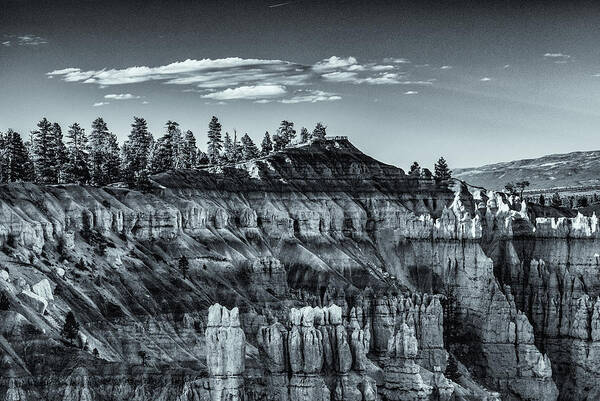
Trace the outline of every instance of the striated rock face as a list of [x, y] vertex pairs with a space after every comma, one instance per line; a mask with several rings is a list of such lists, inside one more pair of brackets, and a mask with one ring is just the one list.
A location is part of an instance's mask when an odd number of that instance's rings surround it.
[[[593, 398], [598, 376], [598, 299], [600, 289], [595, 216], [550, 221], [541, 219], [525, 204], [497, 193], [467, 192], [466, 187], [407, 177], [403, 171], [367, 157], [345, 140], [332, 140], [289, 149], [252, 162], [206, 171], [178, 170], [151, 177], [154, 188], [146, 193], [114, 187], [96, 188], [72, 185], [42, 187], [23, 183], [0, 186], [0, 263], [4, 272], [0, 287], [9, 304], [0, 321], [0, 396], [12, 399], [81, 400], [302, 400], [453, 399], [475, 400], [494, 399], [496, 391], [504, 401], [556, 401], [559, 388], [561, 400]], [[62, 325], [68, 310], [73, 311], [85, 340], [76, 346], [62, 337]], [[183, 255], [190, 261], [185, 277], [178, 265]]]

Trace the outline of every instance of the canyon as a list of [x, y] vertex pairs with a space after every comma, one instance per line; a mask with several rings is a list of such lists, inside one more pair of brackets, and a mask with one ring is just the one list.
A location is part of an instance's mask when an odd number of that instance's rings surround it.
[[[350, 401], [433, 400], [588, 401], [600, 399], [600, 223], [595, 215], [545, 217], [542, 205], [534, 207], [502, 193], [471, 187], [456, 179], [446, 182], [408, 177], [401, 169], [373, 160], [341, 137], [289, 148], [257, 160], [203, 170], [177, 170], [151, 176], [152, 187], [143, 192], [115, 186], [99, 188], [74, 185], [39, 186], [27, 183], [0, 185], [0, 289], [8, 298], [10, 307], [0, 311], [0, 398], [9, 401], [40, 400], [86, 401], [91, 400], [289, 400]], [[72, 311], [80, 325], [78, 338], [68, 339], [61, 333], [67, 312]], [[183, 273], [178, 265], [183, 255], [189, 262], [189, 271]]]

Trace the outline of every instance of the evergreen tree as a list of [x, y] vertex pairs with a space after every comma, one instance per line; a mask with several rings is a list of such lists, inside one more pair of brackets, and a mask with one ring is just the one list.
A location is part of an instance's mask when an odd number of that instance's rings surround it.
[[76, 320], [74, 315], [72, 311], [69, 311], [66, 318], [62, 331], [62, 335], [71, 342], [77, 338], [79, 331], [79, 324]]
[[243, 155], [242, 150], [242, 146], [238, 140], [237, 136], [237, 132], [234, 128], [234, 137], [232, 145], [232, 160], [233, 162], [237, 162], [241, 159]]
[[178, 267], [179, 269], [182, 273], [184, 280], [185, 278], [186, 280], [189, 269], [189, 262], [185, 255], [182, 255], [180, 259], [179, 258]]
[[421, 175], [421, 169], [418, 162], [414, 161], [410, 168], [409, 175], [410, 177], [415, 178], [419, 178]]
[[274, 134], [272, 138], [273, 140], [273, 150], [275, 151], [279, 151], [285, 148], [288, 142], [286, 140], [282, 135], [278, 134]]
[[107, 183], [112, 183], [118, 181], [121, 177], [120, 165], [121, 166], [120, 150], [117, 138], [115, 134], [111, 132], [105, 139], [104, 154], [104, 162], [101, 170], [103, 176]]
[[562, 207], [562, 200], [558, 192], [555, 192], [552, 196], [551, 201], [551, 205], [554, 207]]
[[265, 156], [272, 152], [273, 148], [273, 144], [269, 133], [270, 132], [266, 131], [263, 140], [261, 144], [261, 156]]
[[90, 175], [88, 167], [87, 140], [84, 129], [80, 127], [78, 123], [73, 123], [69, 128], [67, 135], [67, 148], [68, 158], [65, 168], [66, 181], [81, 184], [85, 184], [90, 180]]
[[196, 167], [197, 163], [197, 158], [198, 150], [196, 144], [196, 140], [191, 130], [187, 130], [185, 135], [184, 142], [185, 142], [183, 160], [183, 167], [188, 169]]
[[232, 162], [234, 158], [234, 150], [233, 143], [230, 136], [228, 132], [226, 132], [224, 138], [223, 145], [224, 159], [228, 161], [228, 162]]
[[524, 189], [530, 185], [530, 182], [526, 180], [518, 182], [515, 185], [516, 187], [519, 191], [519, 195], [522, 200], [523, 197], [523, 193]]
[[302, 143], [307, 143], [310, 139], [310, 135], [308, 131], [305, 127], [302, 127], [300, 132], [301, 142]]
[[184, 164], [184, 148], [185, 146], [183, 136], [177, 122], [169, 120], [166, 125], [167, 125], [167, 131], [170, 132], [171, 144], [171, 160], [172, 168], [177, 169], [182, 168]]
[[119, 148], [116, 136], [108, 130], [107, 123], [101, 118], [97, 118], [92, 123], [92, 129], [89, 139], [89, 145], [88, 166], [90, 177], [90, 181], [93, 185], [102, 186], [120, 179], [120, 163]]
[[33, 181], [34, 177], [33, 170], [33, 165], [28, 151], [19, 134], [11, 129], [9, 129], [0, 142], [0, 147], [3, 151], [2, 164], [2, 182]]
[[433, 175], [431, 171], [427, 168], [423, 168], [421, 173], [421, 177], [425, 179], [432, 179], [433, 177]]
[[6, 293], [2, 292], [0, 295], [0, 310], [5, 311], [9, 310], [10, 306], [10, 302], [8, 296], [7, 297]]
[[545, 206], [545, 198], [543, 194], [540, 194], [538, 202], [540, 205]]
[[436, 180], [441, 181], [446, 181], [451, 179], [451, 169], [450, 171], [446, 160], [442, 157], [441, 156], [435, 165], [435, 176]]
[[134, 122], [126, 143], [123, 163], [125, 168], [124, 175], [127, 182], [131, 185], [138, 185], [145, 186], [147, 178], [151, 152], [153, 143], [152, 135], [148, 130], [146, 120], [142, 118], [134, 117]]
[[208, 137], [208, 155], [209, 159], [212, 164], [217, 164], [222, 149], [221, 126], [216, 116], [213, 116], [209, 124]]
[[162, 137], [157, 140], [152, 157], [151, 169], [152, 173], [157, 173], [166, 171], [170, 169], [177, 168], [183, 165], [183, 146], [181, 146], [182, 139], [180, 131], [178, 127], [178, 123], [169, 120], [166, 124], [167, 131]]
[[32, 133], [32, 140], [33, 160], [35, 176], [35, 182], [42, 184], [53, 184], [57, 182], [57, 175], [55, 169], [55, 155], [54, 148], [55, 142], [53, 139], [53, 132], [51, 123], [44, 117], [37, 125], [38, 129]]
[[292, 142], [296, 135], [296, 131], [294, 129], [294, 123], [286, 120], [282, 120], [278, 129], [278, 135], [283, 139], [284, 148], [288, 146]]
[[312, 136], [314, 138], [321, 139], [325, 139], [326, 135], [326, 128], [328, 127], [324, 126], [321, 122], [318, 122], [315, 127], [313, 131]]
[[242, 158], [245, 160], [250, 160], [259, 157], [259, 151], [257, 147], [247, 133], [241, 138], [242, 146]]
[[58, 123], [54, 123], [52, 127], [53, 144], [54, 158], [54, 168], [57, 182], [62, 183], [66, 182], [65, 178], [65, 168], [67, 161], [67, 150], [65, 145], [63, 139], [62, 129]]
[[203, 152], [202, 150], [198, 149], [197, 158], [197, 166], [205, 166], [209, 164], [210, 164], [210, 160], [207, 154], [208, 153]]

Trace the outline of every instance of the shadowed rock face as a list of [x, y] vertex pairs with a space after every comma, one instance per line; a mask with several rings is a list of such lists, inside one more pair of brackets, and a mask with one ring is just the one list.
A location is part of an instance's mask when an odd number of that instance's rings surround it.
[[[260, 160], [209, 171], [176, 171], [152, 177], [155, 186], [148, 194], [117, 188], [15, 184], [0, 187], [0, 290], [9, 297], [9, 311], [2, 311], [0, 396], [12, 400], [328, 400], [425, 399], [492, 400], [500, 393], [503, 400], [556, 400], [559, 386], [561, 399], [579, 399], [592, 390], [600, 370], [595, 352], [598, 310], [597, 262], [591, 256], [599, 226], [593, 218], [537, 220], [526, 207], [494, 193], [475, 193], [426, 180], [409, 179], [400, 169], [374, 161], [343, 139], [289, 149]], [[80, 325], [79, 339], [66, 339], [60, 333], [68, 311], [72, 311]], [[185, 277], [177, 265], [182, 254], [190, 261]]]

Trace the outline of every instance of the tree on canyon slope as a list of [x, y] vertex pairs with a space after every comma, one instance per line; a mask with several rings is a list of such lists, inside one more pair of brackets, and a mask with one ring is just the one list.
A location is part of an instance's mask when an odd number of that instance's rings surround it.
[[273, 148], [273, 143], [272, 143], [270, 135], [268, 131], [266, 131], [263, 139], [261, 145], [261, 156], [265, 156], [272, 152]]
[[444, 157], [440, 157], [436, 163], [434, 167], [434, 175], [436, 180], [441, 181], [446, 181], [450, 179], [451, 179], [451, 173], [452, 173], [448, 166], [448, 165]]
[[68, 311], [65, 322], [62, 331], [62, 335], [68, 340], [72, 343], [77, 337], [79, 332], [79, 324], [76, 320], [74, 315], [72, 311]]

